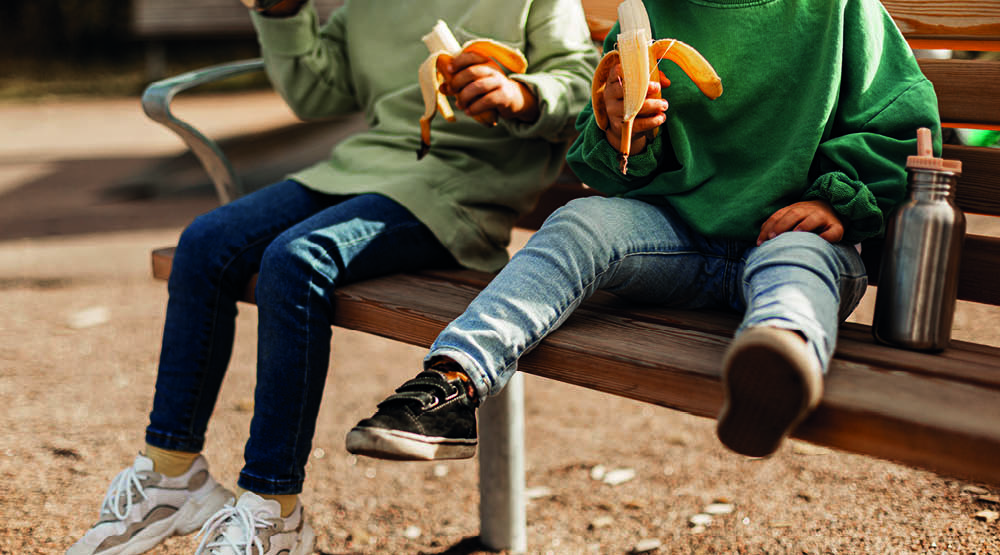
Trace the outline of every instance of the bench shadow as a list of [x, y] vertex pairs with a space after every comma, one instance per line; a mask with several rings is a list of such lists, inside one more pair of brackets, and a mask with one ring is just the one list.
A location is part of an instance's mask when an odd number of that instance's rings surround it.
[[[443, 551], [429, 551], [421, 550], [415, 553], [419, 555], [476, 555], [486, 553], [502, 553], [499, 551], [491, 550], [482, 544], [478, 536], [464, 538], [457, 543], [447, 548]], [[319, 555], [360, 555], [361, 551], [342, 551], [334, 552], [318, 551]]]
[[[7, 163], [0, 161], [0, 170], [25, 170], [26, 179], [5, 186], [0, 182], [0, 241], [40, 237], [184, 227], [195, 217], [219, 205], [218, 198], [208, 176], [196, 158], [189, 151], [177, 155], [156, 157], [116, 157], [63, 159], [45, 162]], [[358, 120], [343, 119], [316, 123], [298, 123], [251, 135], [243, 135], [220, 140], [220, 146], [227, 155], [249, 191], [283, 179], [288, 174], [325, 158], [335, 143], [361, 127]]]

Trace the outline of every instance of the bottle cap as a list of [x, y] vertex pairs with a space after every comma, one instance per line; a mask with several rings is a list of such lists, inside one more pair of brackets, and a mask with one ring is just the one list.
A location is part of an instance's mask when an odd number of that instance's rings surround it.
[[931, 134], [930, 129], [923, 127], [917, 130], [917, 155], [912, 155], [907, 158], [907, 169], [916, 169], [949, 172], [957, 175], [961, 175], [962, 165], [961, 161], [955, 160], [949, 160], [933, 157], [933, 150]]

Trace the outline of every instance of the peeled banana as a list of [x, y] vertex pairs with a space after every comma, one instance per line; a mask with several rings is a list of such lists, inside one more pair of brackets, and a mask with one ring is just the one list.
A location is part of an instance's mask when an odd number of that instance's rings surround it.
[[624, 109], [620, 160], [620, 171], [626, 173], [631, 141], [633, 123], [645, 100], [648, 86], [655, 70], [666, 84], [670, 83], [658, 68], [658, 63], [662, 58], [674, 61], [692, 80], [704, 95], [713, 100], [722, 94], [721, 79], [706, 59], [695, 48], [675, 39], [662, 39], [654, 42], [647, 14], [641, 0], [624, 0], [618, 7], [618, 18], [620, 29], [615, 50], [608, 52], [599, 63], [592, 82], [592, 103], [596, 124], [605, 131], [608, 126], [608, 117], [603, 97], [608, 75], [620, 61], [622, 66], [624, 95]]
[[[488, 59], [487, 63], [501, 71], [505, 69], [514, 73], [523, 73], [527, 68], [527, 60], [521, 52], [491, 39], [473, 39], [460, 46], [445, 22], [438, 20], [431, 32], [421, 38], [431, 53], [417, 70], [425, 109], [420, 121], [421, 145], [417, 152], [418, 159], [424, 158], [430, 147], [430, 123], [438, 111], [448, 121], [454, 121], [455, 117], [445, 94], [440, 91], [441, 85], [452, 78], [444, 69], [453, 58], [464, 52], [474, 52]], [[496, 125], [496, 112], [486, 112], [474, 118], [487, 126]]]

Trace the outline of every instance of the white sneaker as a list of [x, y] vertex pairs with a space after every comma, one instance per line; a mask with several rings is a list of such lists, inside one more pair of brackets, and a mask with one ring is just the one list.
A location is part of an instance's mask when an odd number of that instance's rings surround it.
[[244, 492], [235, 505], [227, 504], [206, 522], [199, 533], [204, 536], [195, 554], [228, 555], [306, 555], [312, 553], [315, 539], [313, 531], [304, 518], [302, 505], [299, 501], [292, 513], [286, 518], [282, 518], [279, 502], [272, 500], [266, 500], [251, 492]]
[[145, 552], [171, 536], [188, 534], [196, 530], [213, 514], [235, 496], [211, 478], [205, 458], [199, 455], [185, 474], [175, 477], [168, 477], [153, 471], [153, 461], [139, 453], [132, 465], [119, 473], [112, 481], [101, 504], [98, 522], [67, 551], [67, 555], [136, 555]]

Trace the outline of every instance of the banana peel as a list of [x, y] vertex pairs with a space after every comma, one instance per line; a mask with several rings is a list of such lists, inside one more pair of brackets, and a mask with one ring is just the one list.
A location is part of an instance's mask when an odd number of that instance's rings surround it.
[[[431, 53], [420, 66], [418, 70], [418, 77], [424, 104], [424, 112], [420, 119], [421, 143], [417, 153], [418, 160], [424, 157], [430, 149], [431, 121], [439, 111], [446, 121], [455, 121], [455, 116], [447, 97], [441, 90], [442, 85], [449, 82], [453, 76], [447, 72], [447, 68], [452, 59], [465, 52], [474, 52], [488, 59], [486, 63], [500, 71], [506, 70], [515, 73], [523, 73], [527, 68], [527, 60], [521, 52], [491, 39], [473, 39], [460, 46], [445, 22], [438, 20], [432, 31], [423, 37], [423, 41]], [[497, 115], [495, 111], [478, 114], [474, 119], [487, 126], [496, 125]]]
[[651, 29], [646, 12], [641, 0], [625, 0], [618, 6], [618, 13], [620, 29], [615, 50], [608, 52], [601, 60], [594, 74], [591, 91], [595, 121], [602, 130], [607, 130], [609, 122], [603, 96], [609, 74], [618, 63], [622, 65], [624, 97], [624, 111], [619, 164], [621, 173], [625, 175], [630, 151], [633, 123], [645, 100], [648, 87], [655, 71], [661, 81], [668, 86], [669, 81], [658, 68], [658, 62], [664, 59], [673, 61], [683, 70], [705, 96], [713, 100], [722, 94], [722, 81], [709, 62], [694, 47], [675, 39], [652, 40]]

